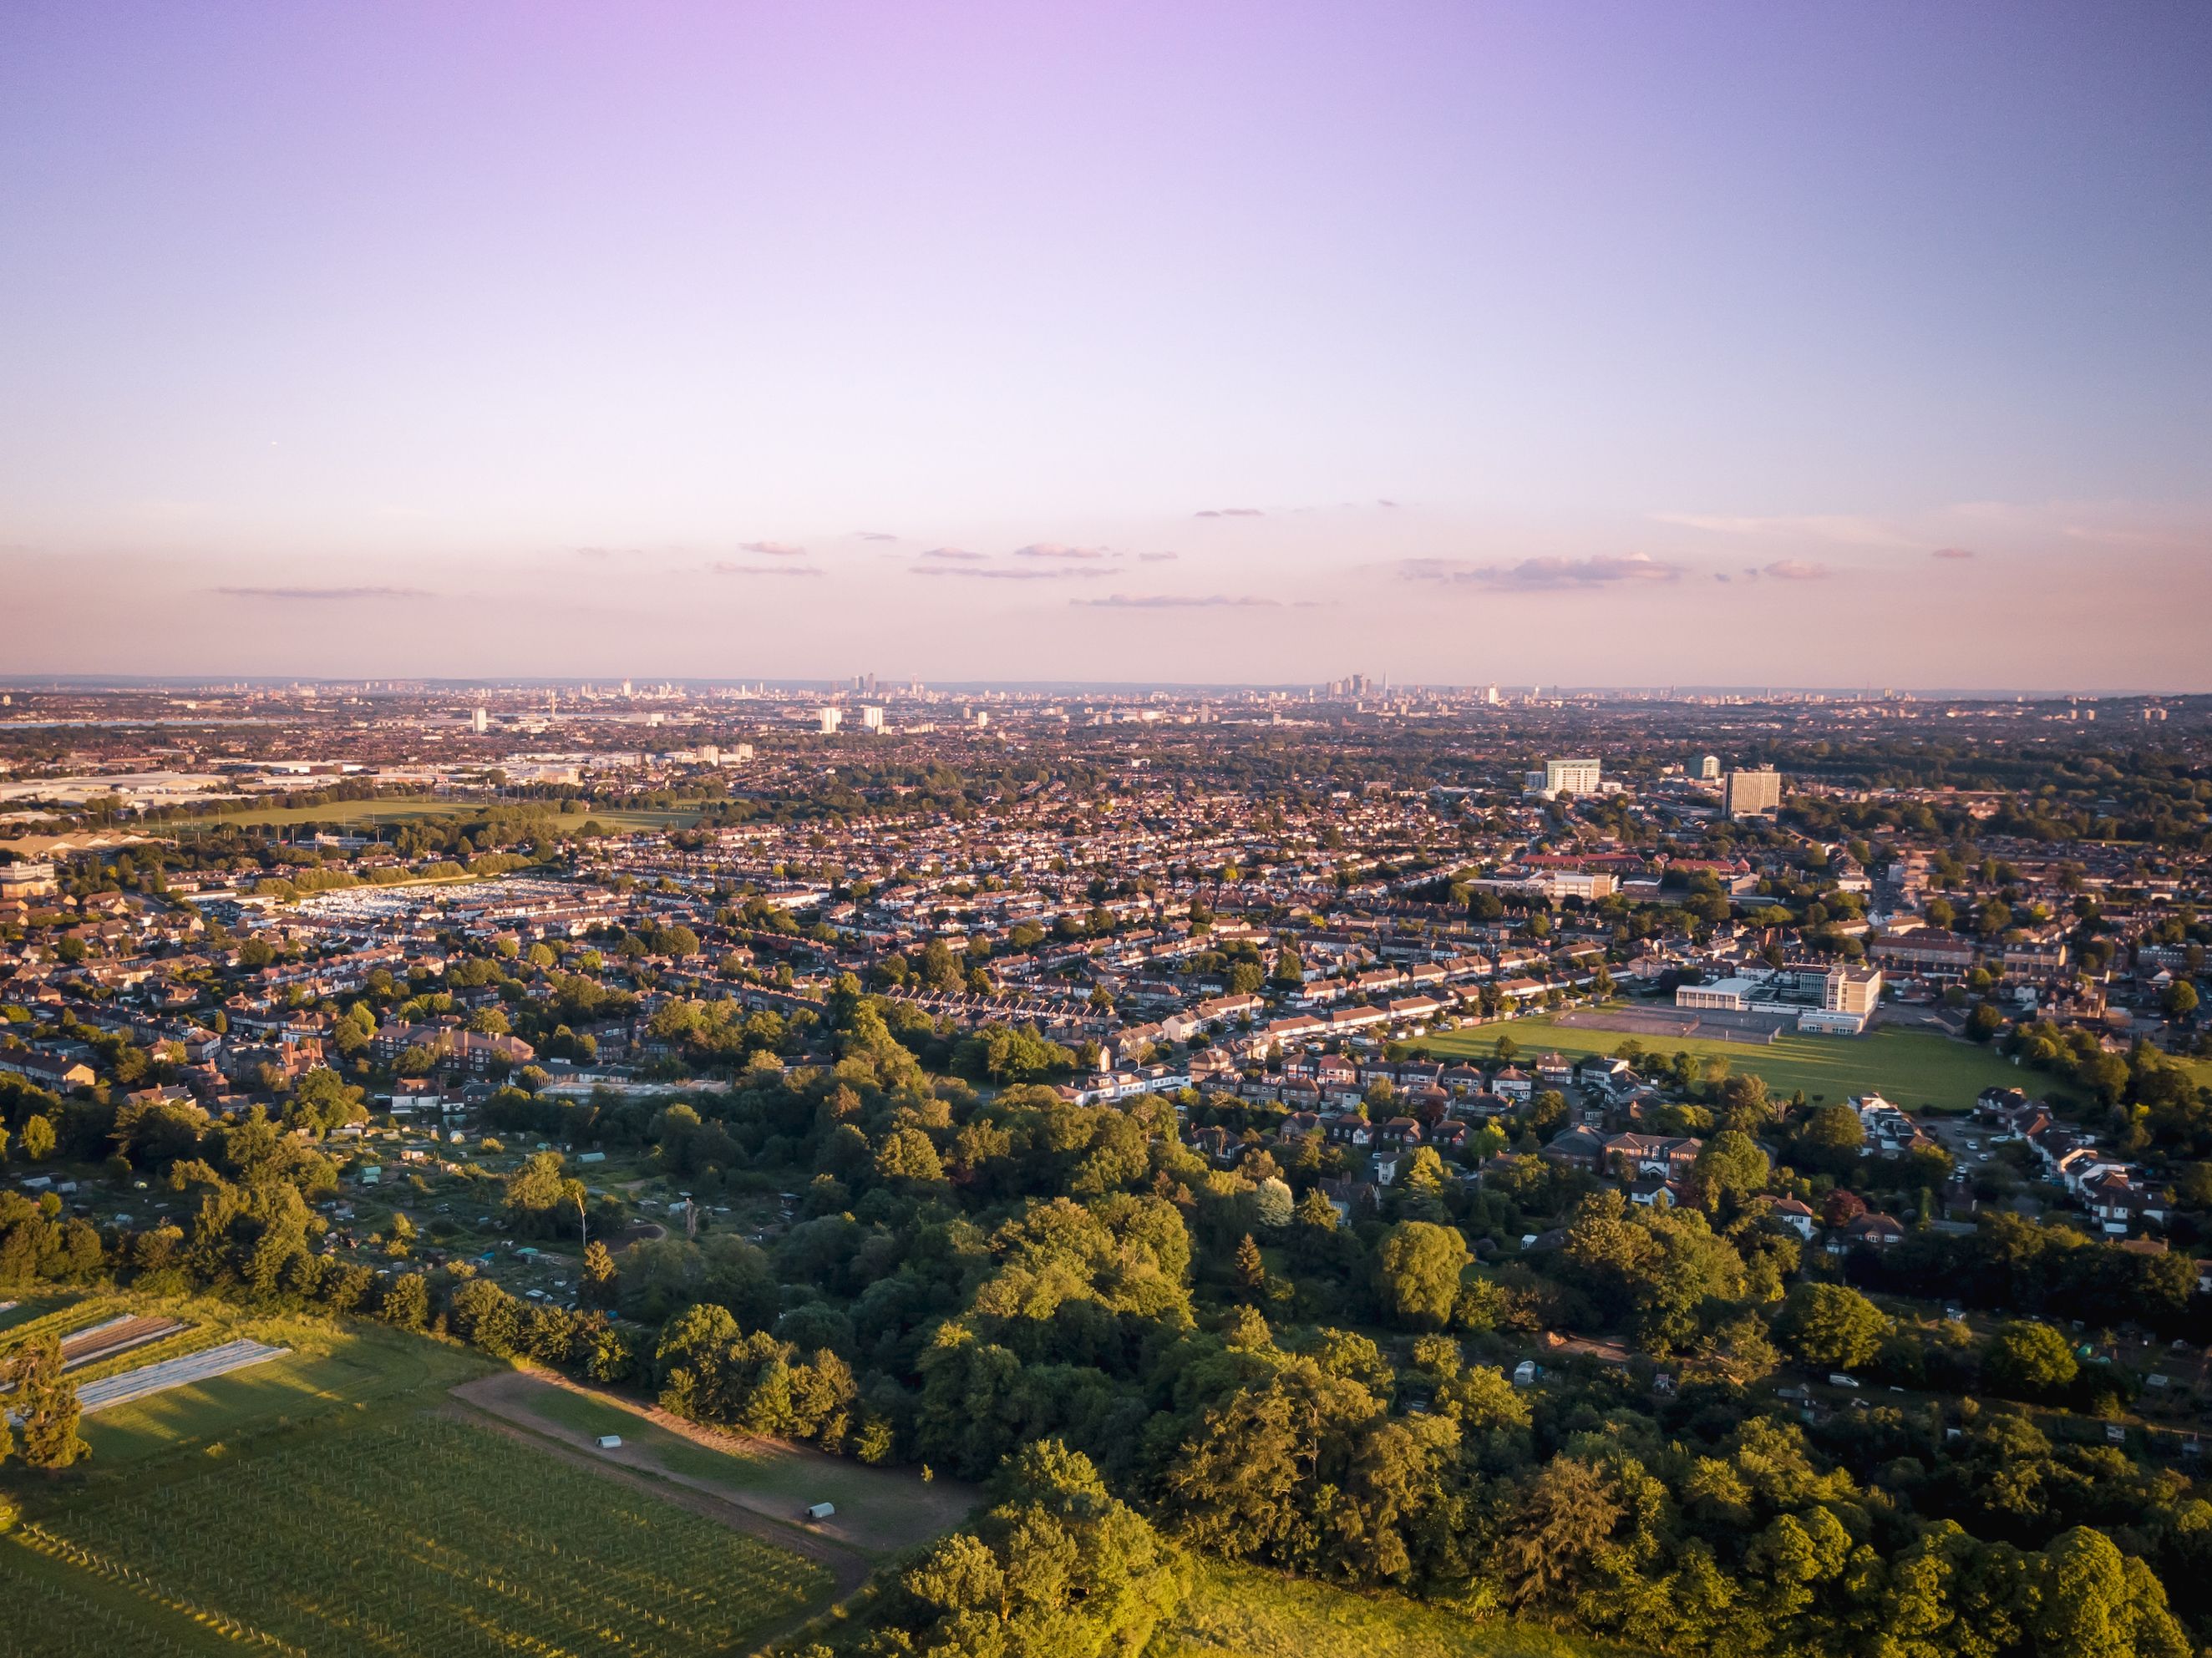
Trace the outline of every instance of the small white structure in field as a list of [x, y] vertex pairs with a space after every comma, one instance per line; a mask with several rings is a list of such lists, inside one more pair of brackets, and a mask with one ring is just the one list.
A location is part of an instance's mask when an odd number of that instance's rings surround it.
[[597, 1443], [601, 1449], [620, 1448], [623, 1443], [621, 1436], [613, 1434], [598, 1436]]
[[824, 1502], [811, 1505], [805, 1511], [806, 1517], [812, 1521], [820, 1521], [833, 1517], [836, 1511], [834, 1503]]

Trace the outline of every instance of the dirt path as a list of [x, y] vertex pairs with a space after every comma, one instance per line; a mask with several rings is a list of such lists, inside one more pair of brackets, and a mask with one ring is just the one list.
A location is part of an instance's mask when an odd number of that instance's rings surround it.
[[647, 1459], [623, 1461], [624, 1451], [604, 1452], [586, 1440], [586, 1450], [571, 1441], [580, 1437], [533, 1417], [520, 1421], [462, 1398], [465, 1387], [453, 1389], [443, 1413], [502, 1435], [709, 1520], [800, 1555], [830, 1572], [835, 1587], [827, 1600], [811, 1604], [751, 1633], [749, 1649], [757, 1657], [836, 1605], [856, 1594], [869, 1579], [872, 1567], [866, 1557], [847, 1546], [766, 1517], [686, 1479], [654, 1467]]
[[[454, 1394], [476, 1407], [601, 1458], [652, 1471], [658, 1476], [713, 1494], [800, 1536], [823, 1538], [877, 1561], [933, 1539], [962, 1522], [977, 1504], [982, 1493], [964, 1483], [942, 1479], [929, 1483], [785, 1443], [705, 1427], [641, 1402], [587, 1388], [555, 1373], [516, 1370], [482, 1376], [454, 1388]], [[581, 1397], [665, 1435], [752, 1466], [757, 1477], [723, 1479], [689, 1467], [671, 1467], [657, 1453], [649, 1436], [611, 1451], [600, 1451], [592, 1433], [567, 1424], [537, 1407], [555, 1390]], [[837, 1518], [817, 1524], [799, 1524], [799, 1511], [807, 1502], [830, 1499], [841, 1509]]]

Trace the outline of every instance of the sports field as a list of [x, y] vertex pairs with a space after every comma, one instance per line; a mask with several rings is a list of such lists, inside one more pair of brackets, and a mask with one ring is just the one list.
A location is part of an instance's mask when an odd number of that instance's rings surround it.
[[1768, 1045], [1659, 1035], [1633, 1037], [1624, 1032], [1559, 1024], [1553, 1016], [1540, 1016], [1431, 1035], [1419, 1043], [1440, 1060], [1468, 1056], [1489, 1060], [1500, 1036], [1510, 1037], [1523, 1060], [1553, 1050], [1571, 1059], [1613, 1053], [1626, 1041], [1639, 1041], [1647, 1053], [1667, 1056], [1683, 1050], [1702, 1058], [1725, 1057], [1733, 1074], [1758, 1074], [1765, 1079], [1771, 1092], [1785, 1098], [1802, 1089], [1809, 1100], [1835, 1101], [1875, 1090], [1905, 1108], [1965, 1111], [1988, 1086], [2020, 1087], [2039, 1097], [2063, 1091], [2049, 1075], [2021, 1069], [1986, 1047], [1965, 1044], [1928, 1031], [1879, 1030], [1863, 1037], [1831, 1037], [1784, 1034]]

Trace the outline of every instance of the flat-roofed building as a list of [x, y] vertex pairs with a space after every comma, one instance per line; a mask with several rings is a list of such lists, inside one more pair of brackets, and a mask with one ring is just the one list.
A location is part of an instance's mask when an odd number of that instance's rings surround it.
[[1680, 986], [1675, 992], [1675, 1003], [1678, 1008], [1720, 1011], [1747, 1011], [1753, 997], [1761, 987], [1759, 981], [1746, 977], [1731, 977], [1705, 984]]
[[1879, 1004], [1884, 978], [1879, 968], [1855, 968], [1838, 966], [1828, 971], [1823, 990], [1823, 1006], [1826, 1011], [1863, 1016], [1871, 1015]]
[[1723, 808], [1726, 816], [1732, 819], [1758, 816], [1771, 816], [1778, 811], [1781, 799], [1781, 775], [1769, 768], [1754, 770], [1732, 770], [1726, 774], [1723, 788]]
[[1601, 792], [1601, 763], [1595, 758], [1559, 758], [1545, 760], [1541, 772], [1532, 770], [1524, 774], [1524, 793], [1551, 799], [1563, 793], [1578, 796], [1595, 795]]

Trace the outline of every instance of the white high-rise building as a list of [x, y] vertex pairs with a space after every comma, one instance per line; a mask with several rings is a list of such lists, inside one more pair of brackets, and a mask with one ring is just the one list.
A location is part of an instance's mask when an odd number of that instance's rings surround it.
[[863, 727], [869, 732], [880, 733], [884, 728], [884, 709], [879, 705], [864, 705], [860, 710]]
[[819, 712], [819, 732], [825, 735], [836, 734], [841, 726], [842, 714], [841, 708], [833, 706], [822, 708]]
[[473, 731], [479, 735], [486, 733], [489, 727], [488, 713], [485, 708], [480, 706], [472, 710], [471, 723]]
[[1701, 759], [1699, 775], [1704, 780], [1715, 780], [1721, 777], [1721, 762], [1717, 756], [1708, 754]]
[[1594, 758], [1546, 759], [1541, 774], [1532, 772], [1527, 774], [1528, 787], [1524, 791], [1549, 799], [1566, 793], [1578, 797], [1599, 793], [1601, 784], [1601, 762]]

